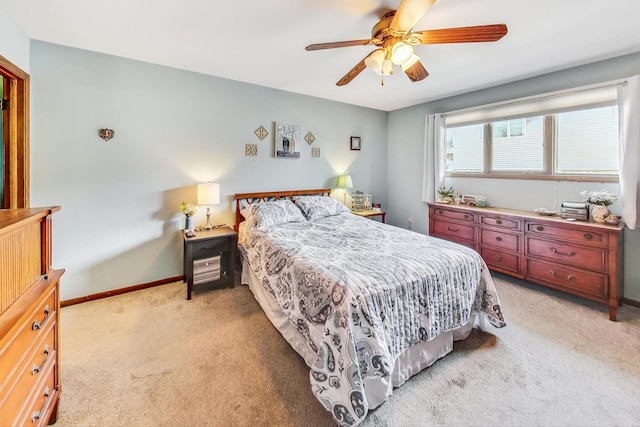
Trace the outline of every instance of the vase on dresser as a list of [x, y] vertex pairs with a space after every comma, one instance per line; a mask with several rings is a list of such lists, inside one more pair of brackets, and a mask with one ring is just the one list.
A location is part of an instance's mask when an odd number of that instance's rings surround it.
[[185, 230], [192, 230], [193, 228], [193, 223], [194, 221], [192, 216], [185, 216]]
[[591, 215], [594, 221], [600, 223], [604, 223], [606, 218], [611, 214], [611, 213], [608, 207], [604, 205], [600, 205], [596, 204], [591, 206]]

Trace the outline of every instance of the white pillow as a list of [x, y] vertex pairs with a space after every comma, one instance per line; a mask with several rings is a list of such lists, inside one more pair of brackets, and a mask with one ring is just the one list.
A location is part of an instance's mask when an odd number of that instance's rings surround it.
[[299, 208], [294, 205], [290, 200], [277, 200], [275, 201], [261, 202], [252, 204], [241, 210], [242, 214], [249, 226], [254, 227], [260, 230], [265, 230], [277, 225], [284, 223], [306, 221]]
[[295, 203], [302, 211], [308, 220], [312, 220], [340, 214], [344, 212], [350, 212], [346, 206], [337, 200], [327, 196], [303, 196], [295, 198]]

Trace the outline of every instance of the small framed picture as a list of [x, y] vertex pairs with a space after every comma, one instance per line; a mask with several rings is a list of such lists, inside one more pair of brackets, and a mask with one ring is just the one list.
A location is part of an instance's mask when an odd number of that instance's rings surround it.
[[350, 149], [353, 150], [361, 150], [361, 137], [353, 136], [350, 139]]

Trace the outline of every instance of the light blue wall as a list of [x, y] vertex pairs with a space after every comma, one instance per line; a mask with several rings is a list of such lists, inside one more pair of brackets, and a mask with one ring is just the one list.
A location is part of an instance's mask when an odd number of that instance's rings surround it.
[[[413, 229], [426, 234], [428, 228], [427, 205], [421, 201], [422, 187], [422, 162], [425, 118], [427, 114], [445, 112], [579, 86], [623, 78], [640, 73], [640, 53], [617, 58], [550, 74], [391, 112], [388, 121], [389, 160], [388, 165], [388, 197], [389, 203], [388, 222], [406, 228], [408, 217], [413, 219]], [[532, 210], [538, 207], [557, 207], [563, 200], [580, 200], [579, 191], [606, 188], [619, 194], [619, 186], [615, 184], [491, 179], [474, 179], [450, 178], [445, 182], [468, 194], [481, 194], [487, 196], [491, 205], [506, 208]], [[640, 230], [625, 230], [625, 297], [640, 301], [640, 268], [636, 260], [640, 257]], [[619, 206], [614, 205], [611, 210], [619, 214]]]
[[[182, 239], [178, 231], [185, 223], [178, 210], [181, 201], [196, 202], [196, 184], [210, 180], [221, 183], [222, 203], [212, 208], [212, 222], [233, 224], [232, 197], [234, 193], [277, 190], [334, 187], [336, 175], [349, 171], [357, 188], [373, 194], [375, 199], [386, 205], [387, 175], [387, 113], [204, 75], [32, 40], [31, 49], [31, 202], [32, 206], [61, 205], [62, 209], [54, 218], [53, 254], [55, 267], [66, 268], [61, 294], [62, 300], [157, 280], [182, 274]], [[321, 148], [321, 158], [311, 158], [311, 149], [306, 143], [300, 144], [301, 159], [277, 159], [273, 157], [273, 121], [301, 124], [303, 135], [311, 131], [316, 139], [312, 146]], [[97, 136], [98, 128], [115, 129], [115, 138], [107, 143]], [[348, 149], [351, 135], [362, 136], [363, 149], [358, 152]], [[268, 129], [270, 136], [261, 142], [252, 132], [261, 125]], [[244, 156], [245, 144], [258, 144], [258, 157]], [[196, 224], [205, 224], [203, 208], [196, 216]], [[343, 194], [337, 190], [335, 196], [341, 199]]]
[[29, 45], [30, 41], [27, 35], [0, 9], [0, 55], [5, 58], [25, 72], [29, 73]]

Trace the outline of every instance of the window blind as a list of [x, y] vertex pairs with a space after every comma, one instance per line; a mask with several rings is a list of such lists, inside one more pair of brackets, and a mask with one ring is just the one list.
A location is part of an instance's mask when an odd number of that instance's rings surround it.
[[625, 80], [581, 87], [521, 98], [513, 100], [469, 108], [445, 113], [447, 127], [489, 122], [506, 119], [556, 113], [573, 110], [577, 108], [593, 108], [601, 106], [614, 105], [617, 99], [617, 85], [626, 84]]

